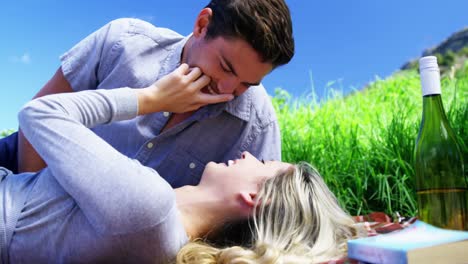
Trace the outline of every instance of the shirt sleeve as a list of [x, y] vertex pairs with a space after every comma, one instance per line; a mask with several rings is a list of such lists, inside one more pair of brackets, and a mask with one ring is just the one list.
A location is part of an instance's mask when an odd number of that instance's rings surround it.
[[48, 168], [59, 183], [74, 199], [85, 215], [98, 232], [115, 235], [132, 232], [160, 224], [175, 205], [175, 195], [169, 184], [161, 178], [155, 170], [141, 165], [138, 161], [128, 158], [117, 151], [87, 128], [106, 123], [133, 118], [137, 115], [138, 109], [136, 91], [129, 88], [108, 90], [99, 90], [51, 95], [39, 98], [28, 103], [19, 113], [19, 122], [25, 135], [47, 164]]
[[62, 72], [74, 91], [97, 89], [99, 82], [105, 78], [112, 69], [111, 65], [115, 65], [115, 61], [123, 38], [127, 35], [132, 25], [130, 19], [117, 19], [112, 21], [86, 37], [60, 57]]

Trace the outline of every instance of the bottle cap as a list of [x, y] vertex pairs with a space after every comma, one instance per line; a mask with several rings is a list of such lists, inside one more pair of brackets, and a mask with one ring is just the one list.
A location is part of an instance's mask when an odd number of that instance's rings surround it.
[[436, 95], [441, 93], [440, 84], [440, 73], [439, 68], [437, 62], [437, 58], [434, 56], [428, 56], [420, 58], [419, 63], [420, 74], [421, 80], [421, 84], [422, 92], [423, 96], [430, 95]]
[[428, 70], [434, 70], [439, 71], [438, 65], [437, 62], [437, 57], [433, 56], [426, 56], [419, 59], [419, 66], [420, 72], [427, 69]]

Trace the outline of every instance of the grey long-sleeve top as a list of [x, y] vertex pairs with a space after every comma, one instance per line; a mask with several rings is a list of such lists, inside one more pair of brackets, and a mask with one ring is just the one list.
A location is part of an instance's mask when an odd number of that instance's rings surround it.
[[134, 118], [138, 109], [136, 91], [128, 88], [111, 90], [99, 90], [49, 96], [38, 99], [27, 104], [20, 112], [19, 119], [23, 132], [49, 166], [37, 174], [9, 175], [3, 183], [6, 187], [22, 179], [30, 185], [29, 194], [24, 204], [9, 247], [10, 263], [164, 263], [174, 256], [182, 245], [188, 240], [176, 207], [175, 193], [168, 183], [153, 169], [143, 166], [139, 162], [121, 154], [87, 128], [119, 120]]

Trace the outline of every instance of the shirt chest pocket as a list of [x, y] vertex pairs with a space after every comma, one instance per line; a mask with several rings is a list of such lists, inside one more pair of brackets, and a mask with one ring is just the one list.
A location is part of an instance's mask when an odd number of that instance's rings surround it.
[[197, 157], [190, 153], [183, 151], [177, 151], [170, 154], [162, 163], [157, 170], [164, 179], [174, 188], [180, 187], [186, 185], [197, 185], [200, 180], [206, 163], [202, 161]]

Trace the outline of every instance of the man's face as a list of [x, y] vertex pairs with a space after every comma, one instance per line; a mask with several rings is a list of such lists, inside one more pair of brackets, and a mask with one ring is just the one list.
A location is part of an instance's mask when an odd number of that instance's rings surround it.
[[217, 94], [231, 94], [238, 96], [245, 92], [251, 86], [258, 85], [261, 81], [273, 68], [270, 63], [261, 62], [260, 57], [256, 51], [244, 40], [219, 37], [208, 40], [205, 39], [205, 33], [197, 36], [193, 36], [184, 49], [183, 61], [192, 67], [199, 67], [203, 73], [211, 78], [211, 83], [206, 87], [202, 89], [203, 92]]

